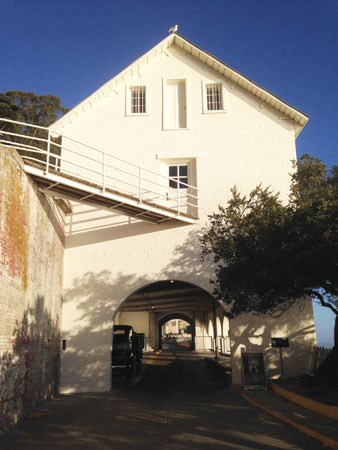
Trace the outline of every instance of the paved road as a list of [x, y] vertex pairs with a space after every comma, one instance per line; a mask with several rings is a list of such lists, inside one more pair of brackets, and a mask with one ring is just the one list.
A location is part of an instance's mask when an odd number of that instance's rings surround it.
[[209, 372], [204, 361], [165, 360], [159, 365], [150, 365], [142, 380], [135, 386], [116, 386], [111, 393], [64, 396], [50, 402], [44, 407], [53, 414], [25, 421], [14, 431], [0, 438], [0, 450], [29, 450], [80, 449], [101, 450], [110, 449], [123, 450], [127, 449], [168, 450], [215, 450], [219, 449], [244, 450], [304, 449], [309, 450], [324, 449], [324, 447], [310, 438], [279, 422], [247, 403], [229, 388], [220, 384]]

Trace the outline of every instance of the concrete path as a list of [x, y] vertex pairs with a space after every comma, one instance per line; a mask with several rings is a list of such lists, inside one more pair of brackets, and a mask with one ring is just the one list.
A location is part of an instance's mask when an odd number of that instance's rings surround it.
[[250, 390], [244, 391], [241, 389], [237, 389], [237, 392], [248, 401], [279, 420], [295, 428], [312, 437], [329, 448], [338, 450], [338, 421], [328, 417], [318, 412], [318, 410], [312, 410], [296, 404], [283, 398], [270, 390], [266, 391], [262, 390]]
[[0, 439], [0, 450], [29, 450], [84, 449], [97, 450], [112, 449], [121, 450], [128, 449], [215, 450], [219, 449], [246, 450], [304, 449], [309, 450], [324, 449], [321, 444], [277, 420], [250, 404], [226, 386], [221, 385], [209, 372], [204, 360], [184, 360], [180, 354], [180, 359], [170, 358], [149, 365], [143, 378], [137, 385], [117, 386], [110, 393], [86, 394], [60, 397], [46, 404], [40, 411], [51, 415], [44, 415], [26, 421]]

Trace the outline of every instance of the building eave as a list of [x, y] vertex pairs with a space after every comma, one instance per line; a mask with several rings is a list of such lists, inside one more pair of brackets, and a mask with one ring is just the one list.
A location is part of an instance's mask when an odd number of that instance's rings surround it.
[[283, 116], [287, 117], [294, 122], [296, 138], [309, 120], [309, 118], [306, 114], [287, 103], [274, 94], [263, 88], [253, 81], [239, 72], [224, 63], [216, 57], [209, 53], [199, 48], [181, 36], [176, 34], [174, 43], [188, 53], [197, 58], [202, 62], [221, 74], [226, 78], [230, 80], [251, 94], [255, 96], [266, 104], [280, 112]]

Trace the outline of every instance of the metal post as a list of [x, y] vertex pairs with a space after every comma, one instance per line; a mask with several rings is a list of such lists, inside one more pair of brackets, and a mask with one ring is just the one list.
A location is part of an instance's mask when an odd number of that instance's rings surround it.
[[179, 183], [177, 180], [177, 214], [179, 214]]
[[141, 204], [143, 199], [142, 190], [142, 185], [141, 172], [141, 168], [142, 167], [138, 166], [138, 170], [139, 186], [139, 200]]
[[50, 155], [51, 137], [51, 132], [48, 128], [47, 148], [47, 152], [46, 165], [46, 169], [45, 173], [48, 174], [49, 172]]
[[282, 347], [279, 347], [280, 364], [281, 374], [281, 378], [284, 378], [284, 368], [283, 364], [282, 351]]
[[106, 177], [105, 170], [106, 170], [105, 165], [105, 154], [103, 151], [102, 156], [103, 154], [102, 163], [103, 168], [102, 166], [103, 173], [102, 174], [103, 178], [102, 180], [103, 188], [103, 192], [105, 192], [105, 181]]

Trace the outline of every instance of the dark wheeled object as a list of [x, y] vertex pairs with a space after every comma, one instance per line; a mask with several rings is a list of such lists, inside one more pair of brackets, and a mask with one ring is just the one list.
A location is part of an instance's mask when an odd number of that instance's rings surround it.
[[129, 325], [114, 325], [113, 328], [112, 357], [112, 369], [122, 371], [128, 378], [134, 373], [140, 370], [142, 358], [142, 353], [144, 346], [144, 333], [138, 333], [134, 332], [133, 327]]

